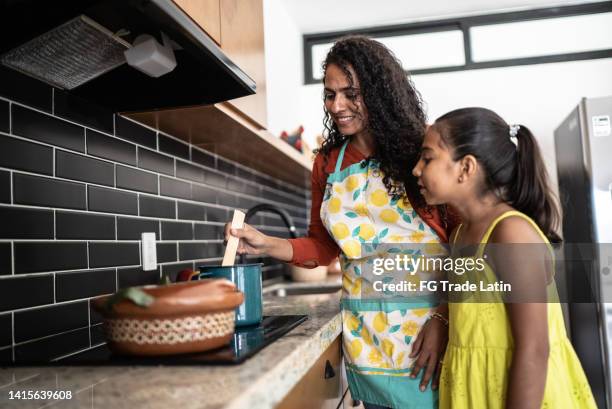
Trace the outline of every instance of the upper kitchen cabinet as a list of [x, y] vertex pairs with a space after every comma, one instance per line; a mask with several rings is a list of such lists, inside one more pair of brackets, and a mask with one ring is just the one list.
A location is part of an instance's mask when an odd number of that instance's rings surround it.
[[263, 0], [220, 0], [221, 42], [221, 47], [225, 54], [248, 75], [256, 82], [256, 94], [231, 100], [231, 104], [263, 128], [267, 127], [264, 35]]
[[221, 43], [221, 31], [220, 0], [174, 0], [174, 2], [194, 20], [219, 46]]

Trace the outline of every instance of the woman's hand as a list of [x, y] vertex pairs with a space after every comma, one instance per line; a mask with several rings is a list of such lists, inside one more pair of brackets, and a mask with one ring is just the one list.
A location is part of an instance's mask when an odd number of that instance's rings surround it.
[[448, 328], [439, 320], [431, 317], [423, 326], [412, 346], [412, 350], [410, 354], [411, 358], [417, 357], [411, 374], [411, 378], [416, 378], [421, 370], [421, 369], [426, 368], [420, 384], [420, 390], [425, 391], [430, 380], [434, 376], [431, 387], [433, 391], [438, 388], [441, 369], [441, 360], [445, 352], [448, 340]]
[[245, 223], [242, 229], [231, 229], [231, 223], [226, 223], [225, 228], [225, 241], [229, 240], [230, 235], [239, 238], [239, 244], [237, 250], [238, 254], [258, 255], [265, 254], [282, 261], [288, 262], [293, 259], [293, 248], [288, 240], [269, 236], [262, 233], [253, 227]]
[[237, 254], [244, 254], [257, 255], [266, 253], [267, 236], [251, 226], [245, 223], [242, 229], [231, 229], [231, 223], [226, 223], [225, 228], [225, 242], [229, 240], [230, 235], [239, 238], [239, 244], [237, 250]]

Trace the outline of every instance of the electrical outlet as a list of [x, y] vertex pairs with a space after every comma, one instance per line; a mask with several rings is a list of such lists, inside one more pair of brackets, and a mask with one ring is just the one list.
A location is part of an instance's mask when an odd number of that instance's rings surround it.
[[142, 262], [142, 266], [144, 271], [148, 271], [157, 269], [156, 239], [155, 233], [142, 233], [141, 248]]

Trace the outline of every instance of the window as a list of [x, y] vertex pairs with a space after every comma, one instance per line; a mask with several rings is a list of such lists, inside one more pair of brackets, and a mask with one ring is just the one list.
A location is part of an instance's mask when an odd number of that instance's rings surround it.
[[405, 69], [414, 75], [418, 74], [521, 65], [612, 57], [612, 2], [598, 2], [594, 3], [451, 19], [329, 33], [304, 35], [304, 57], [305, 84], [318, 83], [322, 77], [321, 63], [335, 40], [347, 34], [363, 34], [377, 39], [389, 47], [401, 61]]

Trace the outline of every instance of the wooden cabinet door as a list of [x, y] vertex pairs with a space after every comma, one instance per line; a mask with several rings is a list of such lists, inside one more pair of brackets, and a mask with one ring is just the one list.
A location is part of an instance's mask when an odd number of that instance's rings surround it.
[[230, 103], [262, 128], [267, 128], [266, 84], [264, 41], [263, 0], [220, 0], [221, 42], [221, 48], [228, 57], [256, 82], [256, 94], [249, 96], [231, 100]]
[[[339, 336], [328, 348], [315, 363], [301, 380], [294, 387], [276, 409], [336, 409], [341, 403], [342, 394], [341, 375], [341, 337]], [[330, 377], [331, 371], [326, 370], [327, 361], [333, 370], [334, 376]], [[328, 376], [326, 379], [326, 372]]]
[[221, 44], [220, 0], [174, 0], [176, 4], [192, 18], [217, 44]]

